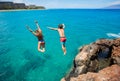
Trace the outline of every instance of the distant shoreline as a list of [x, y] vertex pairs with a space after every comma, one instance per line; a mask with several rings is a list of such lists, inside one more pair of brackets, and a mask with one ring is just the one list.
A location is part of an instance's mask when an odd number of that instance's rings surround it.
[[4, 12], [15, 11], [20, 11], [29, 10], [27, 11], [32, 10], [47, 10], [45, 9], [9, 9], [7, 10], [0, 10], [0, 12]]
[[54, 10], [59, 9], [61, 10], [62, 9], [75, 9], [88, 10], [120, 10], [120, 9], [110, 9], [104, 8], [92, 9], [86, 9], [82, 8], [84, 9], [78, 8], [53, 8], [55, 9], [52, 8], [50, 9], [12, 9], [4, 10], [0, 10], [0, 12], [4, 12], [17, 11], [22, 11], [27, 10], [25, 11], [36, 10], [53, 10], [56, 9]]

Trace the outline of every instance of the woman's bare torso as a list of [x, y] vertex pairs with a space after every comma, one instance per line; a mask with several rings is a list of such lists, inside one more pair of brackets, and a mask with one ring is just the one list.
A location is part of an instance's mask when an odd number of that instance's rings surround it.
[[38, 32], [37, 31], [36, 36], [38, 39], [39, 40], [43, 40], [43, 37], [42, 32]]

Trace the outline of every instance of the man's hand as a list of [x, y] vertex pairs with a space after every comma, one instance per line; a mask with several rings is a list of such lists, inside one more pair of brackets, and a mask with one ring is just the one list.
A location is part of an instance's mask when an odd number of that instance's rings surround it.
[[62, 26], [63, 24], [63, 28], [65, 28], [65, 24], [63, 22]]

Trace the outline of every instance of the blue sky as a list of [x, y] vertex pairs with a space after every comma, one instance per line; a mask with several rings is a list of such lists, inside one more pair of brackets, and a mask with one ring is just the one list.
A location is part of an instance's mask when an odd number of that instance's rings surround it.
[[28, 5], [32, 4], [37, 5], [45, 6], [47, 8], [100, 8], [105, 7], [110, 5], [119, 4], [120, 4], [120, 0], [0, 0], [1, 1], [11, 1], [20, 3], [24, 3]]

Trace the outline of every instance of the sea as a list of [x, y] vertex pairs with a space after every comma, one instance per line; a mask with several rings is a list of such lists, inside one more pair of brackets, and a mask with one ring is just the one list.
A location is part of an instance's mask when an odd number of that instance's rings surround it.
[[[96, 41], [97, 40], [102, 38], [106, 38], [111, 39], [120, 38], [120, 10], [118, 9], [48, 9], [44, 10], [32, 10], [10, 11], [4, 11], [0, 12], [0, 81], [60, 81], [62, 77], [63, 77], [68, 74], [73, 66], [73, 61], [75, 57], [78, 53], [79, 52], [79, 48], [83, 46], [91, 43]], [[46, 51], [44, 53], [38, 52], [37, 47], [38, 41], [36, 37], [30, 32], [27, 30], [26, 25], [28, 25], [31, 29], [36, 30], [37, 28], [35, 22], [37, 20], [39, 24], [41, 29], [44, 36], [45, 44]], [[64, 55], [61, 47], [60, 38], [58, 32], [53, 30], [50, 30], [46, 27], [52, 27], [57, 28], [58, 24], [62, 24], [63, 22], [65, 25], [65, 35], [67, 39], [66, 44], [67, 53]]]

